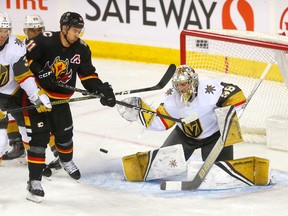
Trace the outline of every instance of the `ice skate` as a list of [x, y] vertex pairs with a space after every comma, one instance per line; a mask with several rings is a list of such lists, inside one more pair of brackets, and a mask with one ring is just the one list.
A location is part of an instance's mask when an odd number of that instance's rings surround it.
[[41, 172], [42, 176], [49, 180], [51, 180], [52, 172], [52, 170], [47, 166], [49, 165], [45, 165], [45, 167], [42, 172], [42, 174]]
[[16, 158], [23, 157], [25, 158], [25, 151], [22, 141], [18, 141], [20, 142], [16, 142], [10, 146], [12, 146], [12, 148], [9, 152], [7, 151], [2, 157], [3, 160], [12, 160]]
[[60, 161], [61, 166], [64, 168], [64, 169], [73, 179], [78, 180], [81, 178], [81, 175], [79, 170], [72, 160], [71, 160], [67, 162]]
[[43, 189], [41, 185], [41, 181], [35, 180], [29, 180], [27, 183], [27, 187], [28, 193], [26, 199], [33, 202], [40, 203], [42, 200], [45, 194]]
[[61, 166], [59, 157], [57, 157], [47, 165], [50, 169], [53, 169], [58, 170], [62, 168], [62, 166]]
[[59, 157], [56, 158], [47, 165], [45, 165], [45, 167], [42, 172], [42, 176], [46, 177], [48, 180], [52, 180], [50, 178], [52, 175], [52, 170], [58, 170], [62, 168], [61, 164], [60, 163]]

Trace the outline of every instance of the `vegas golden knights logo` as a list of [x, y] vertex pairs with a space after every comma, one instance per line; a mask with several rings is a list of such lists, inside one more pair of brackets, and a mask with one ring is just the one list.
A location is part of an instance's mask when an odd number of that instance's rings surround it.
[[197, 138], [203, 131], [203, 129], [200, 123], [199, 119], [196, 120], [188, 124], [184, 124], [182, 125], [183, 127], [183, 131], [189, 136], [193, 138]]
[[6, 85], [8, 83], [9, 79], [9, 65], [1, 65], [0, 63], [0, 87], [2, 87]]

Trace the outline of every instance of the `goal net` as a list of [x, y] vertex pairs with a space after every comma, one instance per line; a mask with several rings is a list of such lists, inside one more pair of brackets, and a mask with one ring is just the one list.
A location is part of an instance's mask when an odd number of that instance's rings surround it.
[[180, 37], [180, 52], [181, 64], [187, 64], [191, 66], [195, 69], [201, 79], [209, 78], [215, 78], [221, 81], [236, 84], [243, 90], [246, 97], [249, 98], [249, 95], [257, 89], [240, 118], [240, 122], [244, 136], [248, 134], [259, 135], [265, 138], [266, 132], [266, 127], [265, 122], [268, 117], [277, 116], [287, 117], [288, 113], [288, 91], [284, 80], [287, 82], [284, 72], [285, 64], [288, 64], [288, 59], [285, 63], [285, 57], [288, 52], [288, 37], [277, 35], [268, 35], [268, 34], [234, 30], [182, 30]]

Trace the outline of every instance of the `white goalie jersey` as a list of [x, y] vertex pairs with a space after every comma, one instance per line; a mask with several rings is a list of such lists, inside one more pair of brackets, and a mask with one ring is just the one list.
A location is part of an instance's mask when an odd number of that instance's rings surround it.
[[[199, 139], [207, 138], [219, 130], [216, 116], [214, 111], [217, 107], [221, 107], [233, 105], [238, 108], [245, 103], [246, 99], [243, 93], [239, 87], [232, 84], [222, 83], [217, 80], [204, 80], [199, 82], [197, 95], [193, 100], [183, 104], [181, 101], [180, 95], [172, 88], [167, 91], [164, 100], [156, 110], [157, 114], [158, 113], [176, 118], [185, 118], [194, 113], [198, 118], [190, 123], [186, 124], [176, 123], [186, 135], [192, 138]], [[145, 125], [148, 130], [166, 130], [172, 127], [176, 122], [142, 112], [140, 114], [141, 122]], [[147, 109], [147, 106], [143, 101], [141, 106]]]
[[1, 76], [0, 83], [0, 93], [8, 95], [14, 95], [17, 90], [18, 90], [20, 85], [23, 89], [24, 88], [28, 95], [31, 94], [37, 90], [37, 87], [34, 81], [34, 77], [32, 73], [29, 69], [25, 54], [26, 54], [26, 47], [24, 43], [19, 39], [13, 35], [9, 35], [8, 42], [3, 48], [0, 52], [0, 66], [1, 64], [0, 72]]

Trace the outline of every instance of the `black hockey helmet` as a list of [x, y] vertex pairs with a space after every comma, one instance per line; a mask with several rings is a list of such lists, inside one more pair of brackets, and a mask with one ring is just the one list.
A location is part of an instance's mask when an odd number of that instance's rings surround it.
[[73, 12], [66, 12], [61, 16], [60, 21], [60, 27], [62, 27], [64, 25], [68, 26], [69, 28], [72, 27], [80, 28], [84, 28], [84, 21], [81, 15], [77, 13]]

